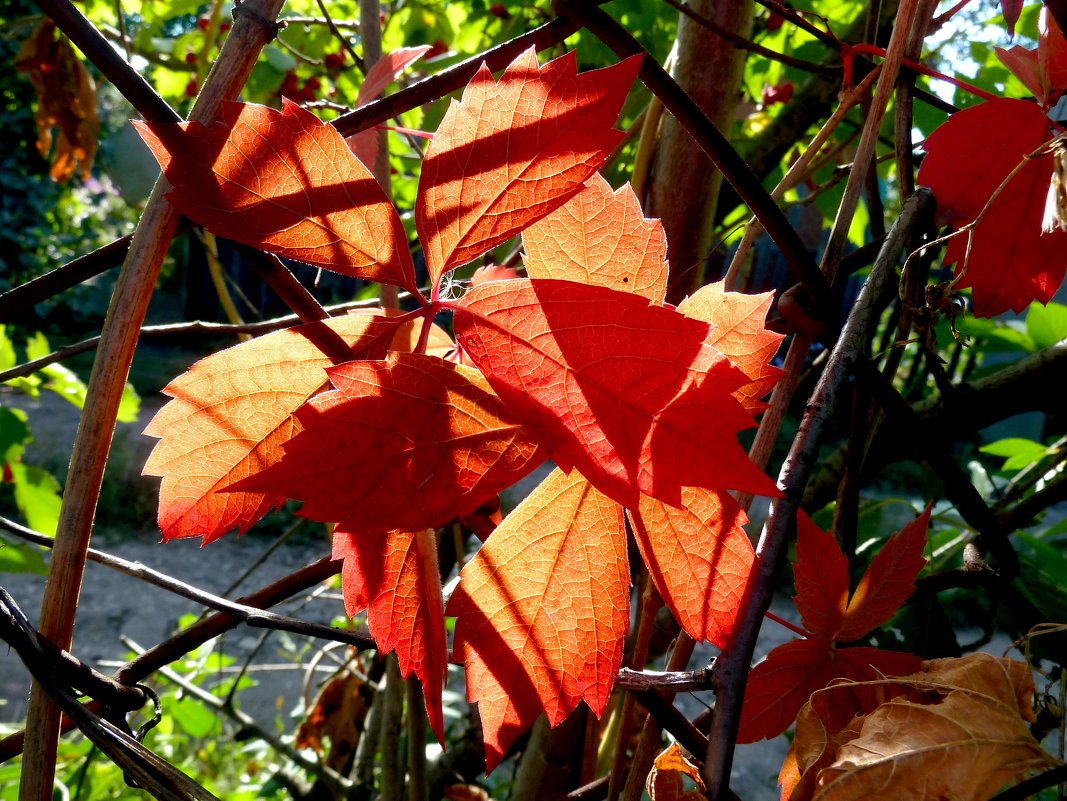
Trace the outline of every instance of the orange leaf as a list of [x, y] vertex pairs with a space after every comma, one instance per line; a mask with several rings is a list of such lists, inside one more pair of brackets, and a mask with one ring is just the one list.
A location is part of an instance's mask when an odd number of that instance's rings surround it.
[[622, 639], [629, 625], [629, 576], [621, 507], [599, 493], [579, 474], [565, 475], [557, 468], [503, 522], [462, 572], [445, 614], [457, 616], [453, 657], [465, 665], [469, 700], [478, 703], [486, 747], [487, 774], [495, 768], [512, 742], [543, 712], [555, 726], [583, 699], [598, 717], [605, 708], [622, 656]]
[[682, 508], [675, 508], [646, 496], [641, 497], [636, 512], [628, 511], [640, 552], [659, 593], [685, 631], [696, 640], [712, 642], [723, 648], [731, 636], [737, 612], [741, 605], [754, 557], [754, 550], [743, 527], [748, 518], [729, 494], [698, 488], [685, 488], [682, 492]]
[[600, 287], [547, 279], [488, 282], [472, 290], [453, 306], [457, 342], [480, 368], [494, 388], [565, 471], [575, 466], [602, 492], [625, 506], [635, 507], [640, 492], [679, 506], [682, 486], [747, 489], [762, 494], [775, 491], [772, 482], [751, 464], [735, 436], [753, 422], [732, 395], [745, 377], [714, 349], [703, 344], [709, 327], [637, 296]]
[[[652, 801], [706, 801], [705, 786], [699, 770], [692, 762], [687, 759], [676, 742], [672, 742], [668, 748], [657, 756], [646, 780], [646, 788]], [[693, 789], [686, 790], [682, 777], [687, 777], [697, 786]]]
[[423, 163], [416, 208], [416, 226], [425, 250], [431, 280], [436, 285], [441, 275], [476, 258], [566, 202], [581, 189], [584, 181], [603, 164], [623, 134], [612, 128], [639, 67], [641, 58], [633, 57], [611, 67], [578, 75], [573, 51], [540, 67], [533, 48], [518, 56], [496, 83], [485, 64], [471, 81], [459, 102], [453, 102], [434, 136]]
[[875, 555], [850, 600], [840, 628], [836, 633], [835, 639], [847, 642], [861, 637], [892, 619], [915, 589], [914, 582], [926, 561], [923, 555], [932, 507], [932, 502], [918, 518], [890, 537]]
[[434, 530], [424, 530], [416, 533], [397, 531], [368, 536], [354, 534], [342, 523], [336, 527], [333, 537], [333, 558], [343, 560], [342, 585], [346, 611], [351, 618], [364, 609], [368, 609], [368, 626], [380, 652], [396, 651], [401, 672], [405, 677], [414, 672], [423, 685], [429, 722], [439, 742], [444, 743], [442, 688], [448, 660], [441, 586]]
[[417, 293], [414, 270], [400, 218], [367, 168], [356, 158], [336, 130], [297, 105], [284, 99], [282, 112], [260, 106], [224, 103], [221, 121], [207, 128], [197, 122], [168, 125], [134, 122], [174, 188], [166, 197], [185, 215], [220, 236], [355, 277], [396, 285]]
[[635, 293], [657, 304], [662, 303], [666, 290], [668, 265], [666, 259], [667, 242], [659, 219], [645, 219], [639, 202], [630, 185], [625, 184], [613, 193], [608, 182], [596, 172], [586, 183], [582, 190], [561, 207], [523, 231], [523, 245], [526, 252], [525, 264], [529, 277], [565, 279]]
[[778, 383], [782, 370], [770, 363], [777, 351], [784, 336], [765, 328], [766, 317], [773, 301], [773, 292], [754, 295], [725, 291], [724, 281], [705, 285], [693, 295], [684, 299], [677, 310], [687, 316], [712, 324], [713, 328], [706, 342], [723, 354], [749, 378], [749, 383], [740, 388], [735, 395], [749, 412], [754, 414], [766, 407], [761, 399]]
[[[83, 181], [89, 178], [97, 147], [100, 128], [96, 87], [90, 74], [65, 36], [56, 37], [56, 26], [52, 20], [44, 18], [24, 42], [14, 60], [15, 69], [27, 74], [37, 95], [37, 108], [34, 115], [38, 130], [37, 149], [43, 159], [52, 158], [50, 177], [56, 182], [65, 183], [77, 172]], [[59, 129], [55, 138], [53, 154], [53, 129]]]
[[162, 476], [158, 520], [164, 539], [202, 536], [207, 544], [236, 526], [242, 533], [274, 506], [285, 500], [283, 495], [226, 491], [234, 482], [253, 475], [282, 458], [282, 446], [299, 428], [292, 414], [327, 383], [325, 368], [332, 363], [318, 343], [332, 331], [352, 348], [353, 356], [383, 357], [396, 332], [396, 324], [372, 315], [349, 315], [269, 334], [214, 354], [196, 363], [188, 372], [173, 381], [162, 391], [173, 398], [158, 412], [144, 432], [160, 438], [144, 466], [144, 474]]
[[343, 523], [347, 532], [370, 537], [392, 529], [413, 531], [440, 526], [454, 517], [472, 512], [486, 500], [531, 471], [544, 457], [476, 371], [422, 354], [392, 353], [386, 361], [355, 361], [327, 370], [335, 389], [318, 396], [296, 413], [303, 430], [287, 443], [282, 461], [235, 487], [279, 494], [306, 502], [300, 514], [317, 520]]
[[796, 549], [796, 561], [793, 566], [796, 595], [794, 602], [801, 616], [805, 629], [814, 636], [833, 640], [844, 619], [849, 597], [849, 576], [848, 561], [833, 536], [815, 525], [806, 514], [801, 511], [798, 515], [798, 531]]

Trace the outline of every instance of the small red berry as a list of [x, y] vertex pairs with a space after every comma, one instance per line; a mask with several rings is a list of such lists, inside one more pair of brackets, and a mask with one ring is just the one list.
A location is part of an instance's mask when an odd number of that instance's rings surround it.
[[3, 467], [2, 478], [3, 483], [14, 483], [14, 475], [11, 467], [9, 463], [4, 463]]
[[488, 8], [488, 12], [492, 15], [503, 20], [511, 19], [511, 14], [503, 3], [495, 3]]
[[344, 52], [336, 52], [334, 53], [329, 53], [324, 56], [324, 65], [327, 70], [336, 70], [341, 68], [344, 62]]
[[189, 98], [193, 98], [196, 96], [198, 89], [198, 84], [196, 80], [190, 80], [187, 84], [185, 88], [185, 96]]
[[298, 100], [305, 103], [314, 101], [318, 98], [316, 93], [310, 86], [306, 85], [297, 93]]
[[783, 81], [776, 86], [764, 85], [762, 92], [762, 101], [764, 106], [769, 106], [780, 103], [788, 103], [793, 95], [794, 87], [791, 81]]
[[200, 17], [197, 21], [197, 27], [202, 31], [206, 31], [210, 24], [210, 18], [206, 17]]
[[225, 33], [229, 31], [232, 27], [232, 23], [228, 21], [225, 21], [220, 24], [220, 32]]
[[186, 53], [184, 59], [186, 64], [192, 65], [196, 63], [197, 57], [195, 53], [190, 51]]
[[320, 79], [316, 76], [312, 76], [306, 81], [306, 86], [315, 91], [318, 91], [321, 87], [321, 83]]
[[773, 32], [779, 30], [784, 23], [785, 18], [781, 15], [775, 12], [771, 12], [768, 16], [764, 25], [766, 31]]

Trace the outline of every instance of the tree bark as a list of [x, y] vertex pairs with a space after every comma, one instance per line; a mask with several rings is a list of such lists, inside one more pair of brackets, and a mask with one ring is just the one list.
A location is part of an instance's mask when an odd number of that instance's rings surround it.
[[[662, 218], [669, 245], [668, 257], [672, 266], [667, 299], [677, 302], [703, 283], [704, 264], [711, 243], [712, 227], [722, 176], [695, 142], [673, 118], [664, 117], [646, 207], [647, 214]], [[680, 15], [672, 76], [708, 115], [722, 133], [728, 133], [738, 102], [745, 54], [731, 43], [703, 27], [688, 16]], [[753, 1], [721, 2], [714, 0], [696, 0], [690, 4], [695, 12], [714, 21], [727, 30], [747, 38], [751, 34], [753, 19]]]

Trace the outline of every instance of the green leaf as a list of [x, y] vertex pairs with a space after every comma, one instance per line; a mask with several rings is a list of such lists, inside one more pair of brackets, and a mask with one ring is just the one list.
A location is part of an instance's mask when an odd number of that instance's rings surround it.
[[26, 353], [28, 361], [39, 359], [51, 353], [51, 349], [47, 339], [43, 333], [38, 331], [26, 342]]
[[0, 536], [0, 573], [32, 573], [40, 575], [47, 575], [48, 569], [39, 549], [31, 544], [8, 540]]
[[1067, 306], [1057, 303], [1051, 302], [1046, 306], [1036, 303], [1031, 304], [1026, 317], [1026, 328], [1027, 332], [1038, 348], [1048, 347], [1067, 337]]
[[21, 454], [24, 445], [32, 441], [32, 435], [25, 421], [27, 416], [20, 410], [0, 406], [0, 465], [17, 460]]
[[6, 327], [0, 324], [0, 370], [5, 370], [11, 368], [16, 364], [16, 358], [13, 345], [6, 334]]
[[55, 536], [61, 504], [60, 486], [54, 477], [46, 471], [40, 468], [19, 463], [10, 464], [15, 490], [15, 502], [30, 528], [49, 536]]
[[137, 421], [140, 409], [141, 400], [132, 384], [126, 383], [123, 390], [117, 415], [117, 421], [125, 423], [133, 423]]
[[1043, 458], [1048, 452], [1048, 447], [1038, 442], [1023, 438], [1005, 438], [981, 447], [981, 452], [1007, 459], [1001, 469], [1009, 471], [1019, 470]]
[[983, 351], [994, 352], [1023, 351], [1032, 352], [1039, 349], [1035, 342], [1027, 333], [1004, 322], [989, 319], [960, 316], [957, 320], [957, 331], [962, 335], [973, 338], [978, 341], [972, 345]]
[[181, 697], [170, 701], [166, 709], [173, 719], [176, 726], [192, 737], [205, 737], [219, 731], [219, 723], [217, 715], [200, 702], [188, 697]]

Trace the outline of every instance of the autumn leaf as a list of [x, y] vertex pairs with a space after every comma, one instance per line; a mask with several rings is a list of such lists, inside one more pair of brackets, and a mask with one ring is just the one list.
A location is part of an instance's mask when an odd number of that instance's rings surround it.
[[806, 631], [817, 637], [833, 640], [843, 621], [849, 598], [849, 571], [847, 558], [832, 535], [815, 525], [806, 514], [801, 511], [798, 515], [798, 527], [794, 571], [795, 603]]
[[915, 590], [914, 582], [926, 561], [923, 555], [932, 507], [929, 503], [921, 515], [889, 538], [874, 556], [849, 601], [841, 627], [834, 635], [834, 639], [845, 642], [857, 639], [890, 621]]
[[359, 676], [352, 672], [345, 670], [332, 677], [319, 691], [311, 707], [296, 734], [294, 745], [300, 749], [313, 749], [323, 758], [323, 764], [336, 771], [346, 770], [359, 744], [362, 732], [361, 722], [367, 713], [370, 700], [370, 689]]
[[621, 507], [597, 491], [579, 474], [566, 475], [557, 468], [505, 519], [462, 572], [460, 582], [449, 602], [445, 614], [456, 616], [454, 658], [465, 665], [469, 701], [478, 703], [486, 747], [487, 774], [500, 762], [511, 743], [544, 711], [551, 725], [556, 725], [583, 700], [598, 717], [604, 710], [622, 658], [622, 638], [628, 628], [630, 582]]
[[525, 264], [529, 277], [563, 279], [635, 293], [656, 304], [662, 304], [667, 284], [666, 240], [660, 220], [645, 218], [639, 202], [630, 185], [626, 184], [613, 192], [608, 183], [599, 173], [594, 173], [581, 190], [564, 205], [523, 231], [522, 240], [526, 255]]
[[919, 657], [867, 647], [837, 648], [834, 642], [855, 640], [890, 620], [914, 590], [914, 580], [926, 561], [922, 558], [932, 505], [928, 505], [918, 518], [890, 537], [873, 559], [850, 600], [847, 560], [831, 535], [818, 528], [803, 514], [798, 521], [797, 559], [794, 568], [797, 607], [809, 636], [776, 647], [752, 669], [747, 682], [738, 742], [751, 742], [779, 735], [788, 727], [811, 694], [839, 677], [863, 682], [884, 675], [903, 675], [918, 669]]
[[[355, 108], [358, 108], [377, 98], [389, 84], [398, 78], [406, 68], [415, 62], [431, 49], [430, 44], [412, 47], [402, 47], [382, 56], [368, 71], [361, 85], [356, 99]], [[345, 138], [346, 142], [356, 157], [365, 165], [373, 167], [377, 159], [380, 139], [378, 127], [371, 127]]]
[[787, 729], [812, 693], [826, 686], [835, 679], [872, 680], [882, 675], [905, 675], [917, 669], [922, 660], [912, 654], [893, 652], [871, 647], [834, 648], [825, 638], [796, 639], [775, 648], [750, 672], [746, 688], [737, 743], [749, 743], [777, 736]]
[[573, 51], [540, 67], [532, 48], [515, 59], [497, 82], [484, 64], [466, 88], [460, 101], [451, 104], [432, 140], [423, 163], [416, 206], [416, 226], [424, 248], [432, 282], [436, 285], [441, 275], [476, 258], [562, 205], [582, 189], [583, 183], [602, 165], [623, 134], [612, 127], [640, 66], [640, 57], [633, 57], [609, 68], [578, 74]]
[[565, 471], [576, 467], [601, 491], [623, 505], [634, 507], [641, 492], [673, 505], [681, 504], [681, 486], [746, 489], [763, 494], [775, 491], [769, 479], [751, 464], [735, 436], [754, 422], [731, 394], [746, 378], [712, 347], [703, 345], [709, 326], [639, 297], [596, 286], [547, 279], [490, 282], [477, 287], [453, 305], [456, 340], [487, 377], [491, 385]]
[[[14, 60], [14, 67], [28, 76], [38, 97], [34, 116], [38, 131], [37, 150], [45, 160], [51, 156], [50, 177], [58, 183], [65, 183], [77, 172], [83, 181], [89, 178], [97, 147], [100, 129], [97, 92], [92, 77], [65, 36], [56, 36], [56, 24], [45, 17], [24, 42]], [[54, 138], [53, 129], [58, 131]]]
[[1023, 0], [1000, 0], [1001, 9], [1005, 20], [1005, 24], [1009, 37], [1014, 37], [1015, 31], [1015, 27], [1021, 13], [1023, 5]]
[[[990, 316], [1009, 310], [1023, 312], [1034, 300], [1047, 304], [1064, 280], [1067, 263], [1061, 256], [1067, 247], [1067, 230], [1041, 231], [1053, 170], [1053, 155], [1026, 157], [1051, 139], [1050, 122], [1039, 106], [1024, 100], [996, 99], [955, 113], [925, 140], [926, 155], [916, 181], [934, 190], [941, 219], [955, 229], [971, 223], [982, 213], [982, 219], [969, 234], [963, 233], [950, 240], [943, 263], [956, 265], [956, 287], [971, 287], [975, 315]], [[991, 205], [989, 200], [1008, 176], [1022, 165]]]
[[1000, 788], [1031, 773], [1061, 764], [1039, 746], [1026, 724], [1033, 719], [1030, 705], [1035, 687], [1027, 664], [979, 653], [958, 659], [935, 660], [923, 663], [921, 672], [899, 678], [857, 683], [839, 683], [816, 692], [800, 713], [790, 759], [796, 769], [787, 772], [789, 794], [783, 793], [783, 801], [858, 801], [881, 796], [889, 785], [895, 798], [942, 798], [957, 801], [983, 801]]
[[434, 530], [425, 530], [417, 532], [395, 531], [373, 535], [354, 534], [342, 522], [334, 529], [332, 558], [342, 560], [342, 589], [347, 613], [352, 618], [364, 609], [368, 609], [368, 626], [380, 653], [395, 651], [402, 675], [416, 674], [423, 685], [429, 723], [439, 742], [444, 743], [442, 688], [446, 670], [447, 650], [442, 594]]
[[[697, 766], [687, 759], [675, 741], [668, 748], [657, 756], [646, 780], [646, 787], [651, 801], [707, 801], [703, 779]], [[683, 776], [689, 779], [696, 785], [693, 789], [686, 789]]]
[[159, 439], [144, 467], [144, 474], [162, 476], [158, 520], [164, 539], [202, 536], [206, 544], [237, 526], [242, 534], [266, 512], [284, 500], [284, 494], [230, 491], [230, 486], [282, 459], [282, 446], [299, 428], [292, 414], [328, 383], [325, 368], [332, 363], [324, 339], [331, 335], [351, 347], [353, 357], [383, 358], [391, 341], [397, 336], [397, 325], [381, 317], [363, 314], [338, 317], [269, 334], [213, 354], [197, 363], [162, 391], [173, 399], [158, 412], [144, 432]]
[[316, 397], [295, 414], [302, 430], [286, 444], [283, 459], [233, 488], [282, 495], [305, 502], [301, 515], [326, 522], [343, 522], [346, 532], [371, 537], [393, 529], [412, 531], [436, 527], [478, 508], [483, 502], [527, 474], [543, 460], [543, 455], [477, 372], [426, 354], [393, 353], [384, 361], [354, 361], [326, 370], [335, 389]]
[[1055, 20], [1043, 7], [1039, 15], [1038, 31], [1038, 47], [1032, 49], [1015, 45], [1010, 48], [994, 48], [998, 59], [1028, 88], [1043, 108], [1048, 108], [1055, 103], [1059, 96], [1067, 87], [1067, 41]]
[[766, 405], [761, 399], [769, 393], [777, 383], [782, 373], [781, 369], [771, 364], [784, 336], [766, 328], [766, 318], [773, 301], [774, 292], [752, 295], [725, 291], [724, 281], [707, 284], [679, 304], [678, 311], [688, 317], [710, 323], [713, 327], [706, 343], [722, 353], [749, 378], [749, 382], [736, 391], [735, 395], [748, 412], [755, 414], [763, 410]]
[[170, 125], [134, 122], [174, 188], [166, 198], [186, 216], [220, 236], [350, 276], [399, 286], [417, 294], [418, 290], [404, 230], [397, 212], [367, 168], [355, 157], [337, 130], [286, 99], [280, 112], [263, 106], [224, 103], [221, 120], [208, 128], [196, 122]]
[[673, 507], [646, 496], [641, 496], [637, 509], [627, 511], [643, 559], [659, 593], [678, 622], [692, 638], [725, 647], [732, 634], [737, 612], [741, 607], [754, 557], [754, 551], [744, 527], [748, 517], [728, 493], [696, 488], [684, 488], [681, 507]]

